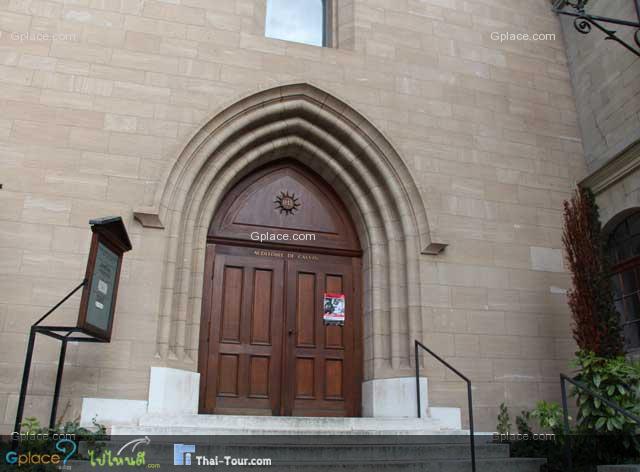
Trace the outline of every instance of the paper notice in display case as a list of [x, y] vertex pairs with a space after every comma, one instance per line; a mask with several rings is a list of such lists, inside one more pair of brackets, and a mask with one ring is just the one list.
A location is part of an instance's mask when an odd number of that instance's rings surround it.
[[95, 262], [95, 267], [91, 283], [89, 297], [89, 303], [87, 309], [86, 323], [95, 328], [103, 331], [107, 331], [110, 323], [110, 319], [113, 315], [112, 309], [114, 293], [110, 288], [115, 286], [120, 263], [120, 256], [103, 243], [98, 243], [98, 247]]
[[345, 321], [345, 295], [337, 293], [324, 293], [324, 312], [323, 319], [325, 325], [336, 325], [343, 326]]

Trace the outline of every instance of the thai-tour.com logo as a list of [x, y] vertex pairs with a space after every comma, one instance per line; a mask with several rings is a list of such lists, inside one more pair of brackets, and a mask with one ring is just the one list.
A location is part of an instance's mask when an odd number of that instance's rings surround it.
[[174, 465], [191, 465], [191, 458], [195, 451], [195, 445], [174, 444]]
[[270, 458], [254, 458], [223, 456], [213, 456], [195, 455], [196, 450], [195, 445], [190, 445], [178, 443], [174, 445], [174, 465], [183, 466], [195, 465], [202, 466], [217, 466], [221, 465], [228, 466], [271, 466], [272, 462]]
[[65, 466], [70, 459], [77, 451], [77, 443], [70, 439], [60, 439], [55, 444], [55, 449], [60, 453], [44, 453], [28, 451], [29, 452], [10, 451], [6, 453], [5, 458], [6, 464], [15, 465], [19, 467], [35, 465], [38, 466]]

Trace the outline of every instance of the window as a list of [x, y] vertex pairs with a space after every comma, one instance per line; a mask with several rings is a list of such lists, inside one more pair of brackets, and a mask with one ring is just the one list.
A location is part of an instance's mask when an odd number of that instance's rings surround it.
[[625, 341], [625, 347], [626, 351], [640, 349], [640, 211], [637, 211], [620, 222], [611, 233], [607, 242], [607, 251], [609, 260], [612, 265], [612, 284], [616, 309], [620, 315]]
[[320, 46], [325, 46], [327, 42], [326, 33], [326, 0], [267, 0], [265, 35], [272, 38]]

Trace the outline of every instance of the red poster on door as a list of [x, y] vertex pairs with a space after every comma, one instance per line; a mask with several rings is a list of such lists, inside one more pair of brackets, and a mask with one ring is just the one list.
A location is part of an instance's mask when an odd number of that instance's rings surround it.
[[336, 293], [324, 293], [324, 312], [323, 319], [325, 325], [336, 325], [343, 326], [345, 321], [345, 295]]

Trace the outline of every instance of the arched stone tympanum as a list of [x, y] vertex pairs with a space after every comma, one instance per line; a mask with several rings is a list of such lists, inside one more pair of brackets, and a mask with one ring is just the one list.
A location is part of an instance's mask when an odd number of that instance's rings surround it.
[[422, 331], [419, 257], [430, 244], [429, 228], [422, 199], [409, 170], [388, 140], [365, 118], [341, 100], [309, 84], [293, 84], [261, 91], [238, 101], [217, 114], [197, 132], [167, 170], [159, 186], [153, 207], [139, 209], [134, 216], [146, 227], [163, 228], [167, 232], [161, 306], [157, 337], [158, 353], [165, 360], [194, 365], [198, 357], [199, 329], [207, 232], [213, 215], [230, 188], [257, 167], [281, 158], [292, 158], [312, 169], [331, 185], [344, 201], [356, 225], [363, 250], [364, 355], [365, 379], [397, 375], [397, 369], [409, 366], [414, 339], [421, 339]]

